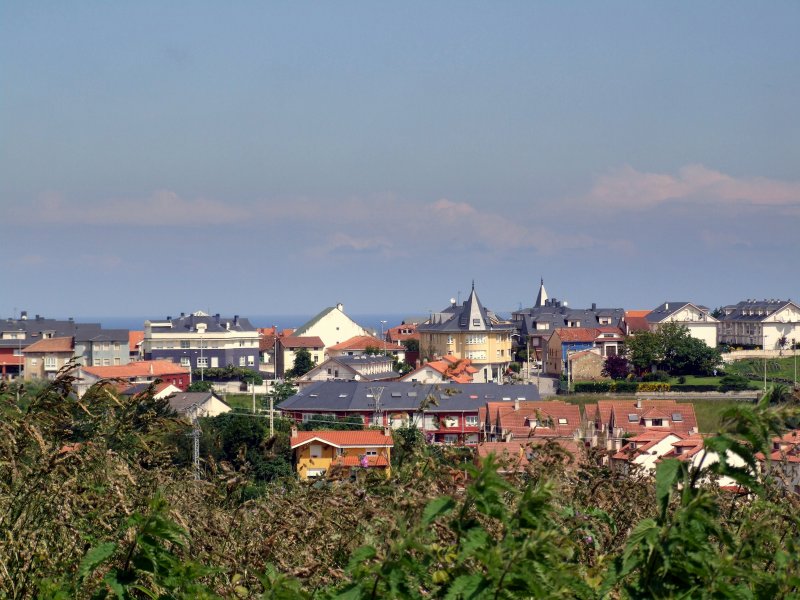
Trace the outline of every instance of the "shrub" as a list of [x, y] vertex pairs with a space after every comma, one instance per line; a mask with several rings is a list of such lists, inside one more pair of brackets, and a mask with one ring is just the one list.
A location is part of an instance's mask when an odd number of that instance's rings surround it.
[[732, 391], [740, 391], [747, 390], [749, 386], [749, 381], [745, 376], [732, 374], [722, 377], [720, 380], [719, 390], [723, 392]]
[[683, 375], [682, 375], [678, 377], [678, 383], [681, 384], [685, 384], [686, 382], [686, 377]]
[[636, 392], [666, 392], [670, 390], [670, 383], [658, 382], [654, 381], [652, 382], [643, 382], [638, 384]]
[[642, 377], [642, 381], [647, 382], [670, 382], [670, 376], [668, 372], [661, 370], [657, 370], [659, 371], [645, 373]]

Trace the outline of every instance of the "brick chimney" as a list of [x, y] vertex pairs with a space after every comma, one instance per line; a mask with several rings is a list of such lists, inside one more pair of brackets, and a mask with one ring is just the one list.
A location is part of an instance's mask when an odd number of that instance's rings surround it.
[[298, 430], [296, 426], [292, 426], [291, 431], [291, 438], [297, 438], [298, 436]]

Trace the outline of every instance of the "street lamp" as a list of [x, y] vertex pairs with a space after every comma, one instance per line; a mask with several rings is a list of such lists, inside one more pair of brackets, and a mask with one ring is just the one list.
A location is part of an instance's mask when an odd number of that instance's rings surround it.
[[384, 335], [384, 327], [387, 323], [387, 321], [386, 320], [382, 320], [380, 321], [381, 325], [381, 340], [383, 347], [384, 352], [383, 353], [385, 357], [386, 355], [386, 351]]
[[797, 388], [797, 343], [795, 338], [792, 338], [793, 357], [794, 363], [794, 387]]

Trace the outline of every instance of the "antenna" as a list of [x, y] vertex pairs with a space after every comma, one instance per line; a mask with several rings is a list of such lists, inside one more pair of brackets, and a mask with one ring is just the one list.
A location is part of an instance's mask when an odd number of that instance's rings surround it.
[[367, 388], [370, 393], [374, 399], [374, 403], [369, 403], [368, 406], [374, 407], [374, 412], [376, 417], [378, 421], [377, 425], [384, 426], [383, 419], [383, 410], [381, 406], [381, 397], [383, 392], [385, 388], [384, 386], [375, 386]]

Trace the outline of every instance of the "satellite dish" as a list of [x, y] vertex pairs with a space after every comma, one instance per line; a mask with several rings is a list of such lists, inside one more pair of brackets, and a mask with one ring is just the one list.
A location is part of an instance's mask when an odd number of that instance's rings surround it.
[[456, 299], [452, 297], [451, 296], [450, 301], [451, 305], [455, 305], [456, 303]]

